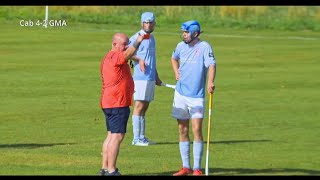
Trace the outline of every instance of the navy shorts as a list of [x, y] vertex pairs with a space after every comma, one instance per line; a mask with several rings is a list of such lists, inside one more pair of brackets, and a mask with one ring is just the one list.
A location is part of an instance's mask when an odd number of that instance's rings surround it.
[[128, 118], [129, 120], [130, 110], [129, 106], [125, 106], [127, 107], [110, 108], [106, 108], [102, 109], [105, 115], [106, 119], [106, 123], [107, 131], [111, 131], [111, 133], [120, 133], [124, 134], [126, 133]]

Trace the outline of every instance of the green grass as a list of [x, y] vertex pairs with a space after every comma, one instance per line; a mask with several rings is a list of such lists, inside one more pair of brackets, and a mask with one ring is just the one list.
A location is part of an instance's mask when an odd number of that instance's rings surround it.
[[[0, 175], [96, 175], [101, 165], [101, 146], [105, 136], [105, 127], [104, 116], [99, 106], [101, 86], [100, 71], [100, 60], [111, 46], [111, 36], [119, 30], [131, 35], [138, 30], [140, 26], [81, 24], [71, 23], [66, 27], [51, 27], [47, 29], [36, 27], [19, 27], [19, 21], [2, 22], [0, 50], [0, 100]], [[320, 99], [320, 60], [320, 33], [304, 31], [239, 30], [212, 28], [203, 24], [204, 32], [200, 37], [212, 44], [218, 64], [216, 86], [213, 102], [213, 111], [210, 144], [210, 175], [320, 175], [319, 139]], [[128, 132], [122, 144], [117, 164], [123, 175], [170, 175], [181, 167], [181, 163], [178, 146], [178, 129], [176, 121], [170, 116], [173, 96], [173, 90], [157, 86], [155, 100], [151, 103], [147, 116], [147, 136], [158, 143], [148, 147], [131, 146], [132, 134], [131, 117], [128, 124]], [[158, 70], [160, 76], [163, 81], [171, 84], [175, 83], [170, 61], [171, 53], [180, 39], [179, 27], [172, 25], [167, 27], [161, 26], [156, 27]], [[207, 138], [207, 116], [204, 125], [204, 137]], [[292, 37], [302, 37], [310, 39], [292, 39]], [[205, 151], [202, 164], [205, 168]]]

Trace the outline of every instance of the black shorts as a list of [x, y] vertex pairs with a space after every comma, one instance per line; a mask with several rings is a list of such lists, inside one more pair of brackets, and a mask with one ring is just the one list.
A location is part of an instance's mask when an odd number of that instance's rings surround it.
[[106, 119], [106, 125], [107, 131], [111, 131], [111, 133], [120, 133], [124, 134], [126, 133], [128, 118], [129, 120], [130, 110], [129, 106], [125, 106], [127, 107], [110, 108], [106, 108], [102, 109], [105, 115]]

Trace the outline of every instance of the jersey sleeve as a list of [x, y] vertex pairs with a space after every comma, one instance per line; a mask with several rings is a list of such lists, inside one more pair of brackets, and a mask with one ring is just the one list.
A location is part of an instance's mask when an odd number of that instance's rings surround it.
[[172, 57], [173, 59], [178, 60], [180, 59], [180, 52], [179, 43], [173, 52], [172, 55]]
[[134, 42], [135, 42], [137, 37], [136, 34], [132, 36], [131, 36], [129, 40], [129, 46], [132, 46]]
[[204, 63], [207, 68], [211, 65], [213, 64], [214, 66], [216, 63], [215, 57], [213, 51], [211, 47], [207, 42], [204, 50]]

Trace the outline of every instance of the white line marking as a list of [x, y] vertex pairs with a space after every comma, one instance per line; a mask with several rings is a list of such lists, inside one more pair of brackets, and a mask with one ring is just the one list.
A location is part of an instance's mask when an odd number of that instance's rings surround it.
[[[255, 36], [237, 35], [219, 34], [203, 34], [203, 36], [215, 37], [234, 38], [254, 39], [279, 39], [298, 40], [310, 40], [312, 41], [316, 40], [320, 40], [320, 38], [312, 37], [308, 37], [290, 36], [281, 36], [277, 37], [273, 36]], [[120, 32], [133, 33], [137, 31], [124, 30], [116, 29], [111, 30], [103, 29], [95, 29], [90, 28], [86, 29], [80, 29], [83, 30], [91, 31], [96, 32]], [[156, 32], [153, 34], [162, 34], [169, 35], [180, 36], [180, 34], [178, 33], [160, 32]]]

